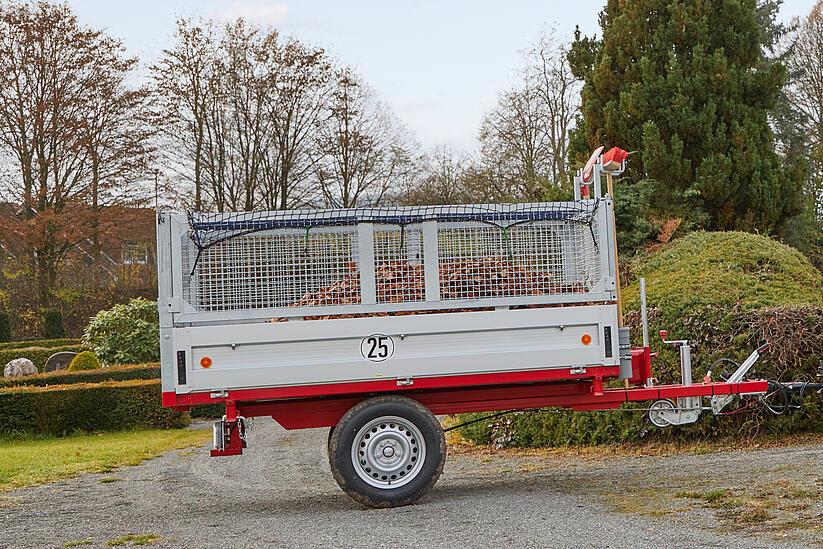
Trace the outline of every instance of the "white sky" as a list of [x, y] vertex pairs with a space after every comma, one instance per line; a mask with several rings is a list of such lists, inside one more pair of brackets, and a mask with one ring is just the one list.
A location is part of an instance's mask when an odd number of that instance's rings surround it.
[[[514, 69], [519, 63], [519, 53], [542, 29], [555, 25], [563, 38], [570, 39], [576, 24], [587, 34], [597, 33], [597, 15], [605, 0], [576, 0], [570, 3], [553, 0], [302, 0], [298, 1], [252, 0], [69, 0], [82, 22], [96, 28], [103, 28], [122, 39], [130, 52], [150, 64], [169, 42], [177, 15], [186, 15], [225, 18], [241, 15], [259, 23], [274, 25], [284, 32], [314, 45], [324, 47], [341, 62], [355, 66], [409, 127], [424, 147], [444, 143], [468, 150], [476, 146], [476, 134], [483, 115], [494, 103], [498, 93], [511, 83]], [[815, 0], [785, 0], [780, 17], [786, 20], [809, 13]]]

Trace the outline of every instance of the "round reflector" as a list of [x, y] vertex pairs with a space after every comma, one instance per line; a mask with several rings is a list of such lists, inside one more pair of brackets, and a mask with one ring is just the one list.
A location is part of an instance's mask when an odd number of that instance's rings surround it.
[[201, 367], [205, 368], [209, 368], [211, 367], [213, 363], [211, 358], [207, 356], [205, 356], [201, 358], [200, 363]]
[[581, 341], [584, 345], [588, 345], [591, 343], [592, 339], [591, 335], [587, 334], [585, 334], [581, 337]]

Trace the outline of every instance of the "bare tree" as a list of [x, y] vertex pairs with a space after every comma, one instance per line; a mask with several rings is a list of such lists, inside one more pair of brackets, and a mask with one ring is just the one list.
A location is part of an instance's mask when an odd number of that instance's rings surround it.
[[317, 190], [314, 181], [316, 156], [314, 152], [314, 139], [328, 96], [332, 70], [323, 50], [312, 48], [292, 39], [288, 41], [277, 50], [277, 67], [276, 93], [271, 96], [268, 114], [274, 124], [275, 135], [266, 159], [263, 181], [263, 204], [269, 209], [285, 209], [307, 205], [316, 198]]
[[550, 155], [549, 162], [550, 171], [547, 175], [552, 183], [559, 184], [569, 178], [568, 137], [579, 109], [580, 85], [572, 73], [567, 58], [567, 48], [559, 43], [554, 30], [549, 30], [541, 33], [526, 54], [525, 80], [528, 88], [533, 88], [542, 100], [545, 111], [546, 146]]
[[326, 203], [335, 207], [348, 207], [379, 204], [408, 174], [412, 164], [406, 130], [385, 104], [379, 101], [374, 93], [350, 68], [338, 69], [328, 102], [325, 117], [321, 124], [317, 141], [317, 159], [315, 172]]
[[163, 59], [152, 69], [158, 122], [163, 125], [169, 146], [168, 163], [183, 180], [194, 185], [195, 209], [248, 210], [255, 208], [282, 209], [306, 203], [311, 194], [310, 181], [313, 171], [312, 138], [323, 106], [331, 69], [323, 51], [308, 47], [293, 39], [283, 39], [276, 30], [259, 28], [240, 18], [219, 27], [210, 21], [183, 20], [178, 21], [175, 46], [163, 53]]
[[472, 201], [472, 197], [466, 186], [466, 174], [472, 164], [470, 157], [464, 153], [444, 144], [436, 147], [424, 155], [417, 163], [416, 169], [418, 174], [403, 198], [403, 203], [411, 205], [444, 204], [458, 204]]
[[160, 62], [152, 67], [153, 99], [155, 110], [155, 124], [165, 138], [161, 146], [166, 152], [165, 158], [169, 167], [185, 180], [192, 182], [194, 198], [192, 206], [199, 211], [203, 206], [203, 152], [206, 130], [207, 105], [214, 100], [210, 98], [213, 88], [210, 74], [215, 54], [214, 28], [211, 24], [198, 24], [188, 19], [179, 19], [177, 23], [175, 47], [163, 51], [163, 56]]
[[481, 153], [485, 164], [489, 164], [489, 171], [497, 171], [501, 179], [496, 185], [505, 194], [510, 194], [526, 200], [538, 200], [543, 196], [547, 181], [546, 177], [551, 168], [551, 158], [544, 105], [540, 96], [534, 89], [524, 88], [502, 93], [496, 107], [485, 116], [480, 131]]
[[568, 179], [568, 135], [578, 108], [579, 89], [566, 60], [566, 54], [551, 32], [544, 32], [524, 54], [526, 65], [516, 86], [500, 95], [497, 105], [485, 115], [480, 131], [482, 169], [477, 175], [491, 187], [492, 194], [527, 200], [540, 200]]
[[[117, 215], [114, 205], [126, 202], [128, 190], [139, 178], [139, 167], [144, 165], [147, 152], [145, 127], [134, 121], [141, 109], [142, 92], [128, 90], [123, 82], [136, 61], [125, 57], [121, 43], [101, 32], [82, 27], [67, 5], [37, 2], [0, 5], [0, 152], [12, 160], [16, 172], [0, 182], [3, 199], [10, 204], [0, 217], [0, 237], [8, 248], [18, 250], [21, 257], [30, 257], [41, 305], [49, 305], [55, 287], [60, 263], [77, 244], [91, 237], [98, 238]], [[105, 220], [101, 208], [104, 204], [113, 219]]]
[[793, 106], [801, 115], [802, 130], [808, 149], [811, 173], [808, 182], [809, 187], [807, 193], [815, 202], [814, 210], [819, 226], [823, 226], [823, 160], [823, 0], [818, 0], [807, 17], [798, 26], [792, 51], [786, 62], [794, 78], [788, 90], [788, 96]]

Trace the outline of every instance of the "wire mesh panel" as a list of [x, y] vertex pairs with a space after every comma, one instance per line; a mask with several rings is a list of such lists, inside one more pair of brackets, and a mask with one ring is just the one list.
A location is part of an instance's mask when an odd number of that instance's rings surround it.
[[356, 304], [360, 302], [360, 284], [357, 265], [358, 257], [357, 239], [353, 230], [269, 232], [245, 235], [219, 242], [194, 254], [184, 254], [189, 260], [184, 266], [184, 292], [189, 303], [198, 310], [207, 311]]
[[375, 228], [373, 237], [376, 291], [377, 303], [397, 303], [425, 301], [425, 279], [422, 231], [418, 228], [381, 226]]
[[599, 249], [600, 240], [595, 200], [575, 203], [432, 207], [211, 214], [192, 213], [188, 217], [188, 232], [182, 237], [181, 248], [184, 299], [197, 311], [213, 312], [252, 309], [289, 309], [296, 316], [315, 316], [313, 310], [336, 307], [335, 314], [358, 312], [358, 307], [369, 307], [369, 312], [404, 310], [398, 306], [429, 306], [438, 299], [444, 307], [481, 306], [484, 299], [525, 298], [590, 292], [602, 278], [603, 250]]
[[[599, 277], [599, 258], [596, 253], [582, 259], [579, 253], [594, 246], [592, 236], [587, 226], [560, 221], [541, 221], [527, 223], [507, 228], [486, 225], [445, 227], [440, 230], [438, 239], [441, 297], [445, 300], [469, 300], [489, 298], [516, 297], [582, 292], [589, 290]], [[587, 249], [586, 239], [591, 243]]]

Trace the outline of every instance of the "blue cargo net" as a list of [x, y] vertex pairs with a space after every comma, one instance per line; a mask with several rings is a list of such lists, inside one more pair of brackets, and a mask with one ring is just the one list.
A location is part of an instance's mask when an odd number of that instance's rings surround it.
[[544, 221], [561, 221], [586, 224], [591, 228], [600, 200], [582, 200], [573, 202], [482, 205], [413, 206], [372, 208], [368, 207], [344, 209], [209, 213], [205, 212], [190, 212], [188, 216], [190, 229], [189, 236], [200, 251], [229, 239], [258, 232], [282, 229], [309, 229], [336, 226], [352, 226], [363, 223], [405, 226], [429, 221], [448, 222], [477, 222], [497, 226], [503, 229], [525, 223]]

